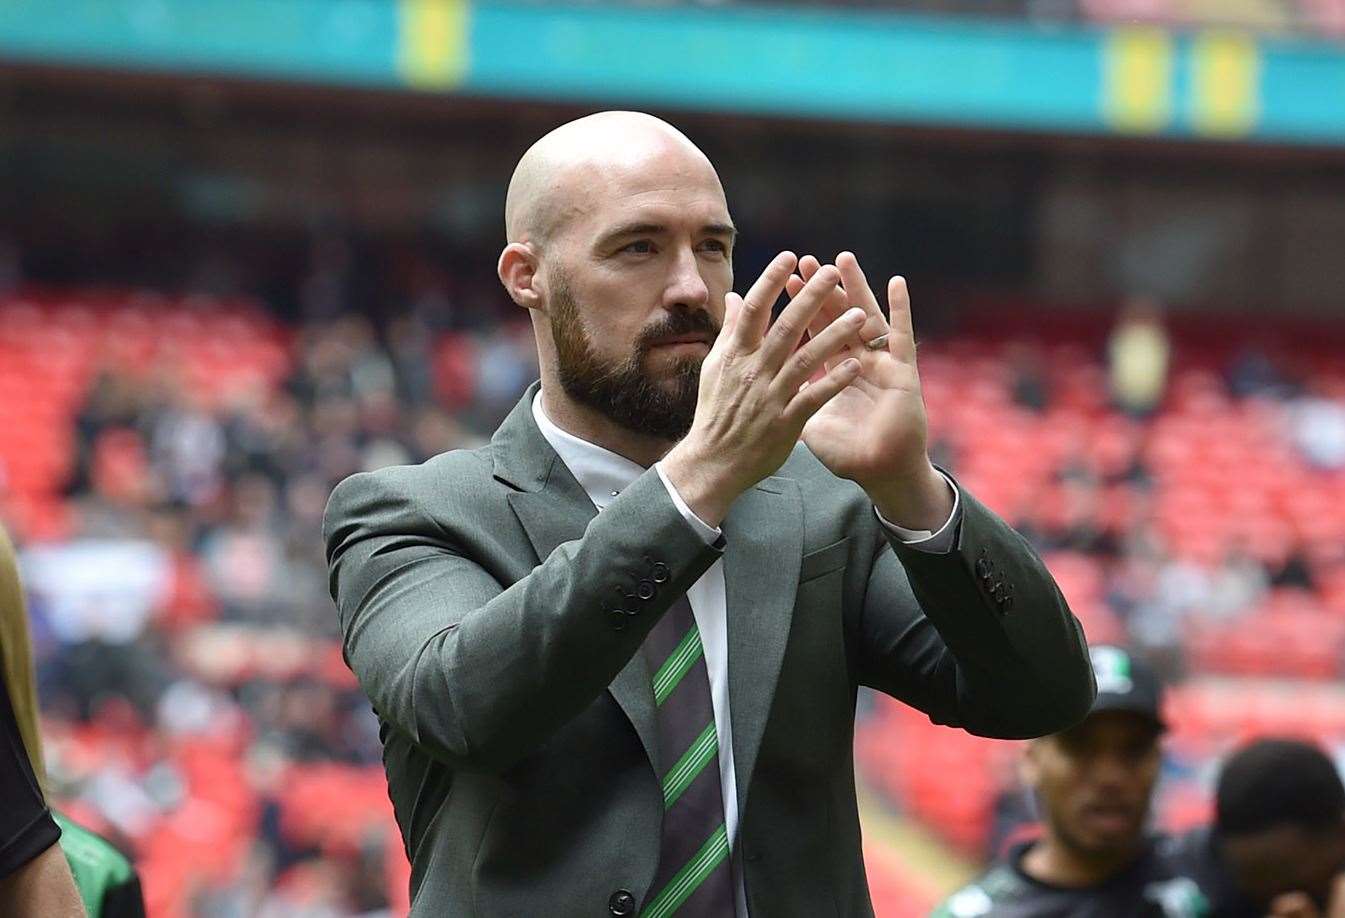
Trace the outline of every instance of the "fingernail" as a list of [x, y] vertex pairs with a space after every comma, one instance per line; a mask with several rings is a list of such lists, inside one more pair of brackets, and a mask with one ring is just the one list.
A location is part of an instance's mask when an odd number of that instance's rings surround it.
[[852, 323], [863, 320], [866, 315], [864, 310], [859, 307], [852, 307], [845, 313], [845, 320]]

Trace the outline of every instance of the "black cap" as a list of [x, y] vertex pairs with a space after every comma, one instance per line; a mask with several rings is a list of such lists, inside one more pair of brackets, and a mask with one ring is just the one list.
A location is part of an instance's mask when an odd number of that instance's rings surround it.
[[1122, 648], [1106, 645], [1090, 647], [1090, 655], [1097, 683], [1098, 693], [1089, 714], [1107, 711], [1124, 711], [1142, 715], [1152, 720], [1160, 730], [1168, 729], [1162, 714], [1163, 688], [1158, 676], [1148, 665]]

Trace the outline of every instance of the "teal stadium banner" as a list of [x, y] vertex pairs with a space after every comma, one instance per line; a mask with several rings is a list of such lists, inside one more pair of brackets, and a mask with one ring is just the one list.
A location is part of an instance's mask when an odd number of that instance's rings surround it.
[[68, 66], [200, 73], [518, 99], [523, 98], [900, 123], [1076, 133], [1145, 135], [1345, 146], [1345, 45], [1221, 30], [1180, 33], [1153, 27], [1094, 27], [751, 5], [718, 7], [450, 0], [0, 0], [0, 61]]

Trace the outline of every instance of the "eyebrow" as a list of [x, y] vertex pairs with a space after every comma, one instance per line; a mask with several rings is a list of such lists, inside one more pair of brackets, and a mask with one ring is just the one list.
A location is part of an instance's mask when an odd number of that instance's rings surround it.
[[[617, 226], [603, 235], [597, 243], [600, 248], [627, 236], [656, 235], [667, 233], [668, 227], [664, 224], [649, 222], [633, 222]], [[700, 229], [700, 235], [728, 237], [731, 241], [736, 239], [738, 231], [732, 223], [723, 223], [715, 222], [703, 225]]]

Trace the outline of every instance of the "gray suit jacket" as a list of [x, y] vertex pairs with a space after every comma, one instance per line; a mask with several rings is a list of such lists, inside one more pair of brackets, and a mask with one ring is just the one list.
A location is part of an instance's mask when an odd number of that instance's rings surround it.
[[[722, 554], [725, 562], [730, 702], [741, 823], [734, 853], [753, 918], [870, 915], [854, 787], [852, 744], [857, 686], [873, 686], [927, 713], [934, 721], [993, 737], [1022, 738], [1060, 730], [1087, 715], [1095, 690], [1082, 631], [1045, 568], [1025, 541], [963, 489], [964, 514], [953, 552], [929, 555], [903, 545], [883, 528], [861, 489], [832, 475], [801, 445], [781, 469], [735, 501], [718, 545], [708, 546], [681, 516], [654, 469], [643, 474], [600, 515], [537, 428], [530, 409], [535, 383], [486, 447], [351, 477], [335, 488], [323, 528], [346, 658], [380, 718], [390, 795], [412, 867], [413, 915], [605, 916], [621, 890], [643, 902], [657, 869], [662, 804], [653, 692], [640, 644], [655, 621]], [[641, 583], [657, 581], [651, 599], [637, 599]]]

